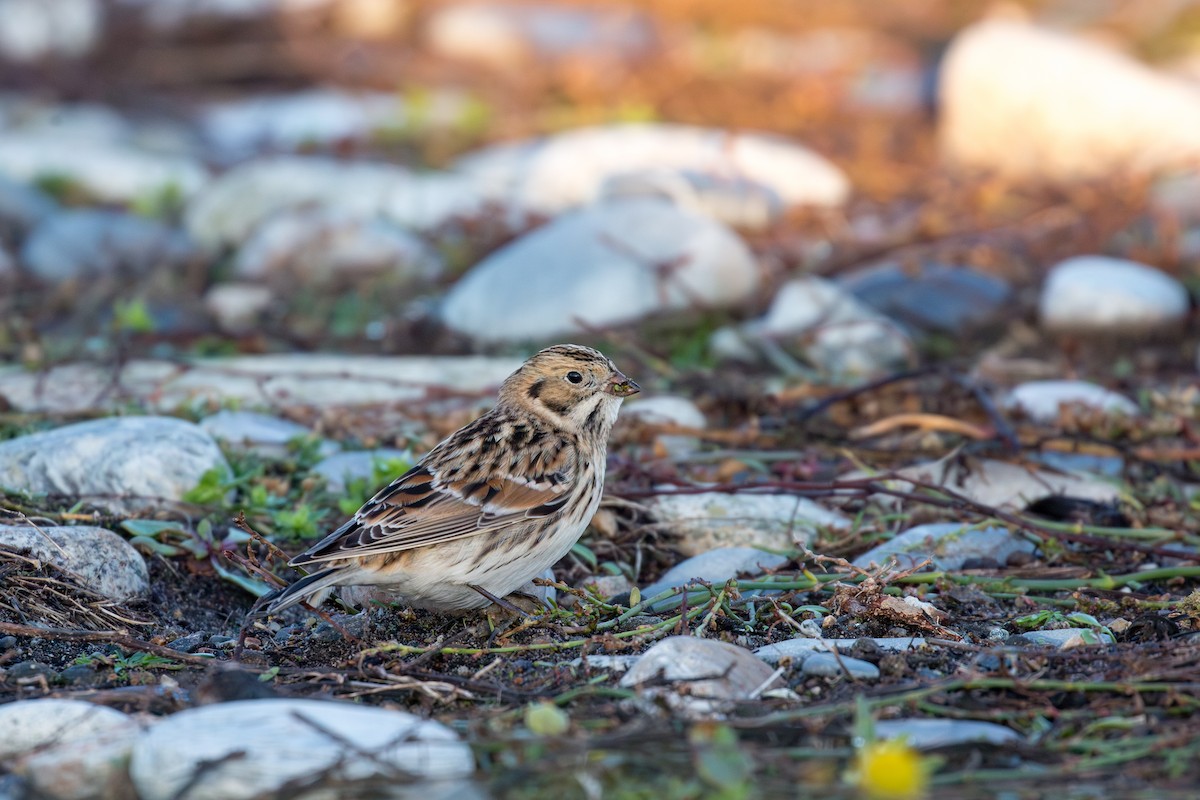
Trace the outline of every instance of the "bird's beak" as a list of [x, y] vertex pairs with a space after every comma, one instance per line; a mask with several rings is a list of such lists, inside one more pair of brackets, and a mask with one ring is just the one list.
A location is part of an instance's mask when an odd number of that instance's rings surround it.
[[611, 394], [617, 397], [627, 397], [636, 394], [640, 391], [640, 387], [633, 381], [628, 378], [618, 370], [610, 377], [606, 390]]

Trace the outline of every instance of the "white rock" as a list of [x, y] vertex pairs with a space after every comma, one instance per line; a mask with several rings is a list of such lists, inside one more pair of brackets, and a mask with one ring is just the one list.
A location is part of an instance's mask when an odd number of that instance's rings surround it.
[[274, 293], [270, 287], [246, 282], [230, 282], [213, 285], [204, 295], [204, 307], [211, 313], [222, 330], [235, 335], [249, 332], [258, 326], [261, 316], [274, 302]]
[[381, 218], [365, 218], [336, 210], [311, 208], [281, 211], [263, 222], [236, 253], [232, 265], [234, 277], [241, 279], [263, 280], [274, 276], [303, 281], [323, 281], [339, 275], [387, 274], [400, 281], [431, 280], [441, 271], [438, 258], [426, 244], [412, 234]]
[[[640, 695], [663, 700], [669, 707], [695, 717], [711, 716], [730, 708], [735, 701], [750, 700], [767, 690], [784, 686], [771, 669], [751, 652], [728, 643], [689, 636], [671, 636], [655, 644], [625, 673], [620, 682], [621, 687], [638, 689]], [[664, 681], [678, 686], [663, 686]]]
[[1039, 312], [1042, 326], [1051, 331], [1104, 334], [1118, 336], [1122, 334], [1175, 330], [1181, 327], [1189, 311], [1189, 293], [1178, 281], [1156, 269], [1131, 261], [1101, 256], [1079, 256], [1060, 263], [1049, 272], [1041, 293]]
[[467, 156], [457, 164], [461, 172], [476, 176], [487, 195], [532, 213], [552, 215], [597, 198], [606, 180], [619, 175], [652, 169], [684, 170], [728, 180], [731, 175], [768, 188], [787, 207], [806, 205], [839, 206], [846, 201], [851, 186], [839, 168], [802, 146], [774, 136], [667, 124], [621, 124], [578, 129], [548, 137], [495, 146]]
[[79, 141], [127, 142], [136, 136], [136, 128], [118, 111], [107, 105], [83, 102], [71, 103], [58, 103], [19, 95], [14, 98], [1, 101], [10, 128], [21, 133], [58, 138], [68, 138]]
[[849, 678], [855, 680], [877, 680], [880, 676], [879, 668], [869, 662], [847, 656], [830, 653], [814, 653], [803, 660], [801, 669], [805, 675], [822, 677]]
[[993, 19], [963, 29], [949, 48], [942, 66], [940, 135], [943, 153], [954, 163], [1036, 180], [1098, 178], [1130, 171], [1153, 171], [1200, 158], [1200, 94], [1186, 82], [1159, 74], [1119, 53], [1098, 44], [1008, 20]]
[[[386, 448], [373, 450], [337, 453], [326, 457], [312, 467], [311, 474], [325, 478], [327, 491], [337, 494], [345, 491], [349, 483], [361, 479], [369, 480], [374, 476], [375, 465], [394, 460], [402, 461], [411, 465], [415, 457], [411, 451]], [[368, 485], [368, 492], [375, 488]]]
[[185, 233], [148, 218], [118, 212], [90, 209], [60, 211], [46, 218], [32, 232], [21, 249], [21, 262], [30, 273], [45, 281], [59, 282], [73, 279], [147, 273], [152, 270], [179, 268], [198, 257], [199, 251]]
[[1004, 401], [1004, 407], [1010, 410], [1018, 410], [1034, 420], [1045, 422], [1052, 422], [1058, 419], [1061, 406], [1075, 406], [1122, 415], [1135, 416], [1141, 413], [1138, 405], [1128, 398], [1097, 385], [1081, 381], [1057, 380], [1028, 382], [1013, 388]]
[[[832, 639], [797, 638], [762, 646], [754, 651], [754, 655], [771, 665], [775, 665], [785, 658], [801, 662], [816, 653], [849, 652], [859, 640], [850, 638]], [[874, 643], [880, 650], [888, 652], [902, 652], [919, 649], [925, 646], [925, 640], [920, 637], [867, 637], [866, 641]]]
[[451, 173], [434, 173], [415, 174], [408, 180], [398, 184], [387, 198], [380, 211], [385, 217], [404, 227], [421, 232], [438, 233], [439, 229], [462, 219], [469, 219], [483, 214], [487, 209], [489, 201], [482, 193], [475, 180], [470, 177]]
[[[984, 505], [1020, 509], [1048, 496], [1063, 495], [1100, 502], [1112, 502], [1120, 498], [1120, 487], [1091, 475], [1038, 469], [989, 459], [970, 459], [960, 465], [952, 456], [940, 460], [906, 467], [895, 471], [901, 479], [884, 481], [892, 489], [903, 492], [912, 491], [913, 486], [902, 478], [909, 478], [940, 487], [944, 487]], [[855, 471], [842, 476], [838, 480], [857, 480], [873, 476], [863, 471]], [[878, 495], [874, 500], [892, 507], [900, 502], [886, 495]]]
[[[52, 700], [27, 701], [13, 705], [24, 706], [29, 715], [46, 714], [49, 718], [48, 722], [61, 721], [64, 725], [81, 723], [85, 734], [64, 736], [56, 743], [49, 742], [8, 762], [15, 773], [21, 775], [27, 781], [33, 795], [56, 800], [104, 800], [135, 795], [126, 767], [135, 740], [152, 723], [153, 717], [130, 717], [110, 709], [76, 701]], [[108, 713], [101, 719], [96, 717], [96, 708]], [[56, 709], [44, 704], [60, 704]], [[4, 724], [23, 720], [4, 720]]]
[[363, 139], [382, 129], [399, 128], [406, 120], [400, 96], [393, 92], [351, 92], [330, 88], [317, 88], [289, 94], [261, 95], [210, 104], [201, 110], [199, 124], [204, 136], [220, 153], [230, 156], [243, 156], [261, 150], [291, 150], [305, 145]]
[[1002, 527], [991, 526], [981, 527], [952, 522], [919, 525], [903, 532], [854, 559], [855, 566], [866, 568], [873, 564], [881, 566], [894, 557], [897, 571], [909, 569], [929, 557], [935, 570], [960, 570], [968, 560], [992, 560], [1003, 566], [1012, 553], [1034, 553], [1038, 547], [1035, 543]]
[[80, 744], [95, 736], [119, 730], [137, 730], [139, 726], [133, 718], [114, 709], [77, 700], [59, 699], [39, 699], [11, 702], [0, 706], [0, 759], [7, 760], [52, 746], [64, 744]]
[[[658, 580], [641, 590], [642, 598], [649, 599], [666, 590], [686, 585], [694, 579], [706, 580], [717, 586], [741, 574], [760, 575], [787, 563], [788, 557], [770, 553], [751, 547], [720, 547], [686, 559], [663, 574]], [[668, 602], [659, 607], [668, 607], [679, 604]]]
[[[657, 395], [646, 398], [637, 398], [623, 405], [621, 418], [627, 423], [632, 419], [652, 425], [675, 426], [700, 430], [706, 429], [706, 420], [703, 413], [692, 401], [683, 397], [668, 395]], [[656, 441], [670, 455], [681, 456], [699, 449], [700, 441], [697, 437], [684, 435], [664, 434], [656, 437]]]
[[799, 351], [806, 360], [822, 371], [839, 378], [871, 375], [897, 367], [911, 359], [913, 347], [907, 335], [900, 326], [866, 306], [831, 282], [818, 277], [806, 277], [791, 281], [781, 287], [764, 318], [744, 324], [736, 329], [725, 329], [714, 333], [711, 346], [721, 357], [748, 360], [757, 359], [758, 342], [782, 342]]
[[305, 207], [322, 207], [362, 220], [382, 216], [417, 230], [435, 228], [458, 216], [470, 216], [482, 209], [482, 198], [472, 182], [460, 176], [440, 174], [416, 175], [401, 167], [383, 163], [342, 161], [321, 157], [284, 156], [252, 160], [221, 175], [189, 204], [184, 220], [189, 230], [200, 242], [212, 247], [241, 244], [265, 220], [281, 210]]
[[765, 229], [782, 217], [785, 209], [782, 201], [772, 189], [739, 176], [719, 176], [688, 170], [651, 169], [628, 173], [620, 173], [607, 178], [598, 191], [599, 199], [642, 197], [657, 197], [722, 221], [734, 227], [755, 230]]
[[525, 63], [534, 64], [563, 57], [591, 57], [606, 60], [622, 60], [648, 54], [656, 42], [652, 24], [644, 14], [633, 8], [575, 7], [497, 2], [450, 3], [433, 10], [426, 28], [429, 45], [440, 56], [477, 62], [499, 67], [512, 67]]
[[268, 699], [230, 702], [185, 710], [168, 717], [136, 741], [129, 769], [141, 800], [167, 800], [185, 795], [192, 800], [234, 800], [295, 791], [286, 789], [327, 775], [327, 788], [304, 797], [335, 797], [335, 785], [349, 792], [348, 783], [384, 780], [391, 783], [403, 776], [403, 784], [419, 786], [421, 781], [462, 780], [472, 773], [475, 762], [470, 750], [448, 727], [407, 713], [342, 703], [302, 699]]
[[184, 156], [159, 155], [119, 142], [90, 141], [67, 135], [54, 136], [17, 132], [2, 132], [0, 136], [0, 172], [15, 180], [30, 183], [45, 175], [62, 176], [81, 185], [90, 194], [102, 201], [124, 203], [154, 195], [169, 189], [176, 190], [185, 197], [192, 195], [209, 180], [206, 169], [196, 161]]
[[[294, 440], [310, 436], [312, 431], [300, 424], [266, 414], [244, 411], [223, 410], [200, 421], [198, 425], [216, 440], [230, 447], [269, 457], [285, 457], [291, 450], [289, 444]], [[339, 448], [336, 443], [324, 440], [320, 445], [319, 452], [324, 455], [333, 455]]]
[[102, 595], [119, 601], [146, 594], [149, 588], [148, 570], [141, 554], [122, 537], [106, 529], [87, 526], [70, 527], [1, 525], [0, 530], [0, 546], [24, 553], [78, 576], [86, 587]]
[[214, 181], [189, 204], [184, 218], [188, 229], [202, 243], [214, 247], [240, 244], [265, 220], [280, 210], [308, 206], [333, 208], [350, 215], [369, 218], [375, 216], [397, 186], [409, 178], [410, 173], [403, 168], [381, 163], [345, 162], [319, 157], [282, 156], [254, 160], [226, 172]]
[[205, 359], [186, 365], [165, 361], [129, 361], [115, 375], [111, 368], [88, 364], [69, 364], [35, 374], [18, 367], [0, 368], [0, 394], [14, 408], [26, 411], [80, 412], [100, 408], [120, 408], [131, 401], [158, 410], [171, 410], [203, 403], [240, 403], [282, 406], [349, 406], [422, 400], [433, 387], [473, 395], [493, 390], [522, 363], [521, 359], [478, 357], [395, 357], [344, 355], [286, 354]]
[[658, 522], [675, 537], [673, 544], [686, 555], [695, 555], [720, 547], [734, 546], [786, 550], [807, 542], [820, 527], [846, 528], [850, 523], [841, 513], [825, 509], [809, 499], [790, 495], [745, 492], [734, 494], [713, 492], [709, 493], [664, 495], [656, 497], [649, 503], [650, 510]]
[[573, 659], [564, 663], [579, 670], [585, 667], [590, 670], [602, 670], [617, 673], [625, 673], [637, 663], [641, 655], [614, 655], [598, 654]]
[[98, 0], [0, 0], [0, 57], [13, 62], [32, 62], [49, 58], [77, 58], [90, 52], [99, 39], [104, 25], [104, 9]]
[[880, 720], [875, 723], [875, 734], [883, 740], [904, 737], [910, 746], [923, 750], [973, 743], [1000, 745], [1020, 742], [1023, 738], [1010, 728], [993, 723], [970, 720], [936, 719], [907, 719]]
[[[468, 272], [448, 293], [442, 309], [442, 319], [450, 329], [482, 342], [543, 340], [566, 334], [635, 321], [651, 315], [696, 308], [733, 306], [749, 298], [758, 287], [758, 269], [748, 248], [732, 231], [712, 220], [656, 200], [628, 200], [594, 206], [562, 216], [491, 255]], [[665, 275], [660, 267], [670, 264]]]
[[101, 419], [64, 426], [0, 443], [0, 484], [11, 489], [84, 499], [118, 513], [164, 501], [177, 501], [198, 484], [203, 474], [212, 468], [229, 469], [213, 438], [193, 423], [166, 417], [126, 417]]

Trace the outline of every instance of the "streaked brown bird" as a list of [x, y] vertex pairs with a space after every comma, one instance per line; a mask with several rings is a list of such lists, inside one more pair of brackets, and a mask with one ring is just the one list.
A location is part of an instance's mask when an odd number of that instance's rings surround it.
[[263, 613], [276, 613], [308, 598], [314, 606], [335, 586], [376, 585], [395, 593], [413, 607], [442, 611], [472, 609], [499, 602], [563, 557], [579, 539], [600, 504], [605, 473], [607, 441], [623, 399], [640, 389], [598, 350], [565, 343], [545, 349], [528, 359], [501, 387], [495, 408], [445, 439], [410, 469], [368, 501], [349, 521], [288, 563], [318, 569], [263, 601]]

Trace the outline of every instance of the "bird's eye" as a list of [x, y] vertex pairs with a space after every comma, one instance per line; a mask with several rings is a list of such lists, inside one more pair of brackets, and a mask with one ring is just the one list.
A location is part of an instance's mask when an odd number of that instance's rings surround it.
[[574, 384], [580, 384], [583, 380], [582, 374], [577, 371], [571, 371], [567, 373], [566, 378], [568, 381]]

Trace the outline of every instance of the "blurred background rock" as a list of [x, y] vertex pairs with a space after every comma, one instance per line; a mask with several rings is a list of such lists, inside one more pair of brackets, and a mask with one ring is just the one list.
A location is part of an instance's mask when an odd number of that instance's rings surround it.
[[[990, 354], [993, 377], [1014, 357], [1037, 353], [1055, 374], [1077, 349], [1044, 351], [1079, 334], [1176, 336], [1188, 322], [1200, 243], [1200, 82], [1200, 3], [1172, 0], [1117, 4], [1054, 0], [1006, 4], [917, 0], [885, 4], [702, 0], [487, 2], [476, 0], [0, 0], [0, 360], [36, 367], [78, 359], [163, 358], [296, 350], [420, 353], [517, 350], [555, 339], [634, 334], [672, 364], [711, 365], [723, 360], [837, 382], [893, 370], [931, 356]], [[1056, 263], [1085, 259], [1041, 288]]]

